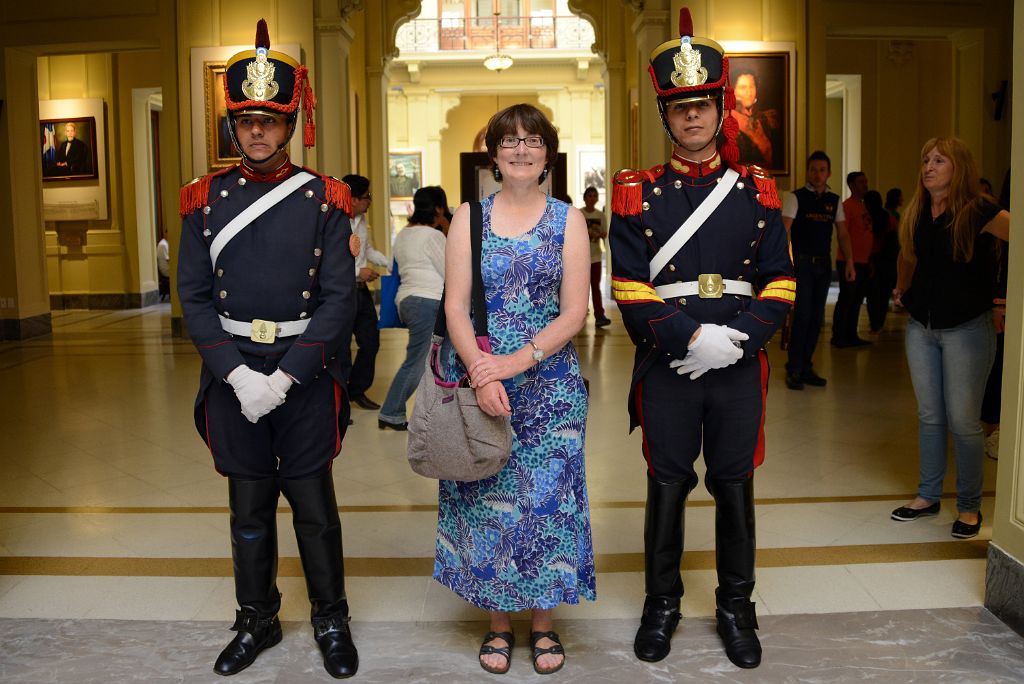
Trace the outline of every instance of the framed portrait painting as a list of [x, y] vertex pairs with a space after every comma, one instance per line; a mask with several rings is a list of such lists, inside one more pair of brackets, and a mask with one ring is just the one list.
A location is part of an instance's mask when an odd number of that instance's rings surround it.
[[577, 154], [576, 179], [573, 199], [578, 206], [582, 204], [584, 191], [589, 187], [594, 187], [598, 193], [598, 206], [604, 206], [606, 190], [606, 162], [604, 145], [576, 145]]
[[411, 199], [416, 190], [423, 186], [422, 169], [422, 151], [400, 151], [389, 153], [388, 179], [389, 183], [389, 196], [393, 199]]
[[737, 122], [739, 130], [737, 138], [741, 163], [760, 166], [773, 175], [785, 176], [791, 173], [795, 124], [794, 117], [794, 49], [792, 43], [727, 42], [723, 45], [729, 58], [730, 78], [736, 97], [736, 109], [730, 113]]
[[207, 167], [211, 170], [222, 168], [238, 163], [242, 158], [231, 140], [228, 128], [226, 103], [223, 82], [223, 75], [225, 71], [225, 61], [204, 62], [203, 70], [206, 111], [205, 117], [207, 150], [206, 151]]
[[97, 126], [95, 117], [83, 117], [40, 120], [40, 133], [42, 145], [42, 181], [58, 181], [92, 179], [98, 178], [97, 147]]

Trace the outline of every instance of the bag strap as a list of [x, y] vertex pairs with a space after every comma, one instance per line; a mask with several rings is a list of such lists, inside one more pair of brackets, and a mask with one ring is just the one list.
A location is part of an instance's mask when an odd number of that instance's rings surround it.
[[[482, 338], [486, 339], [488, 335], [486, 302], [481, 268], [483, 223], [482, 206], [478, 200], [469, 201], [470, 211], [470, 229], [472, 269], [473, 273], [472, 286], [471, 316], [474, 324], [474, 332], [478, 340]], [[447, 334], [445, 307], [445, 291], [443, 290], [434, 328], [434, 336], [443, 337]]]

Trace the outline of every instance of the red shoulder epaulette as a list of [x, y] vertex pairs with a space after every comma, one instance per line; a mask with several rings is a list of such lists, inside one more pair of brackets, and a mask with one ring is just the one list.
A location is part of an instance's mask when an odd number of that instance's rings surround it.
[[196, 178], [181, 187], [179, 195], [179, 214], [183, 218], [194, 211], [207, 205], [208, 201], [212, 178], [221, 175], [225, 174], [234, 169], [236, 165], [232, 165], [201, 177]]
[[748, 168], [749, 173], [753, 180], [758, 191], [757, 200], [764, 206], [769, 209], [781, 209], [781, 202], [778, 193], [775, 180], [762, 168], [751, 164]]
[[347, 184], [340, 180], [331, 176], [324, 175], [308, 167], [301, 167], [306, 171], [321, 178], [325, 185], [325, 202], [342, 210], [350, 217], [352, 216], [351, 199], [351, 189]]
[[657, 165], [646, 170], [623, 169], [614, 174], [614, 181], [612, 201], [612, 212], [623, 216], [638, 215], [642, 212], [644, 182], [653, 182], [666, 172], [663, 165]]

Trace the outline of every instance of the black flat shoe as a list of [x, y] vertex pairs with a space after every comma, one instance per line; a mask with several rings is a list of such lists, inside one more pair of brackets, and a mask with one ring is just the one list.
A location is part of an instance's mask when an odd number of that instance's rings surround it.
[[963, 539], [969, 539], [978, 535], [982, 524], [982, 515], [979, 510], [978, 515], [978, 519], [976, 523], [972, 525], [964, 522], [958, 519], [953, 524], [951, 534], [954, 538]]
[[804, 372], [799, 379], [805, 384], [817, 387], [823, 387], [827, 384], [827, 380], [816, 373], [812, 370]]
[[[492, 654], [496, 654], [505, 658], [505, 664], [503, 668], [495, 668], [486, 664], [480, 659], [480, 666], [486, 671], [493, 674], [504, 674], [508, 672], [511, 662], [511, 651], [514, 647], [515, 638], [513, 632], [488, 632], [485, 636], [479, 651], [479, 657]], [[489, 643], [496, 639], [501, 639], [505, 641], [507, 645], [502, 647], [493, 646]]]
[[915, 509], [904, 506], [896, 509], [891, 513], [891, 519], [902, 522], [915, 520], [919, 518], [933, 516], [939, 513], [941, 505], [940, 501], [938, 501], [925, 508], [919, 509]]
[[[546, 632], [531, 632], [530, 642], [532, 651], [533, 667], [536, 673], [540, 675], [545, 675], [552, 674], [560, 670], [564, 666], [565, 660], [565, 654], [558, 634], [553, 631]], [[546, 654], [561, 655], [562, 659], [557, 666], [549, 669], [542, 669], [538, 666], [537, 659]], [[554, 645], [546, 648], [538, 647], [537, 644], [542, 638], [547, 638], [554, 642]]]
[[385, 421], [381, 419], [378, 419], [378, 427], [382, 430], [389, 429], [397, 431], [408, 431], [408, 422], [396, 423], [392, 423]]
[[213, 668], [215, 673], [224, 676], [234, 675], [251, 665], [262, 651], [279, 643], [282, 639], [282, 630], [278, 617], [260, 618], [254, 610], [237, 610], [235, 624], [230, 628], [237, 632], [236, 636], [220, 653]]
[[788, 389], [795, 390], [804, 390], [804, 383], [800, 377], [793, 374], [787, 373], [785, 379], [785, 383]]
[[364, 394], [356, 397], [352, 397], [350, 401], [365, 410], [380, 410], [381, 405], [370, 399]]

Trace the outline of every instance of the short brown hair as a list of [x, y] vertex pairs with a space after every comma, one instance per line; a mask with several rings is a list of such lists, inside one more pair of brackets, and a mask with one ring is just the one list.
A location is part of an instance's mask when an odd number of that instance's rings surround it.
[[497, 155], [501, 138], [507, 135], [517, 135], [520, 127], [528, 134], [541, 136], [545, 141], [547, 166], [549, 170], [556, 163], [558, 152], [558, 135], [556, 129], [542, 112], [530, 104], [520, 103], [509, 107], [494, 114], [488, 122], [484, 138], [488, 155], [493, 163]]

